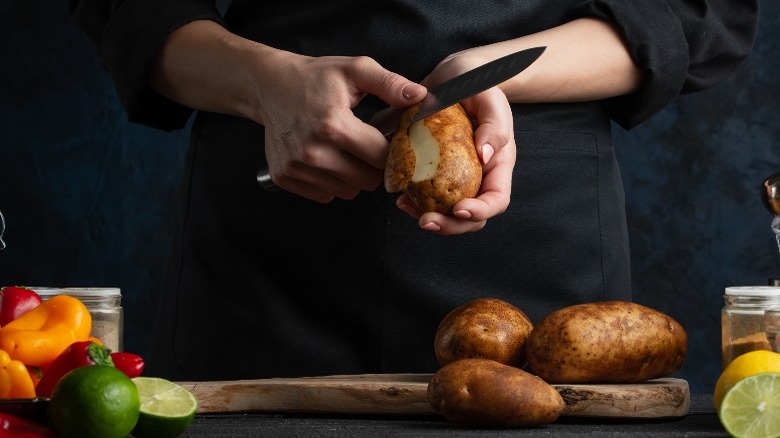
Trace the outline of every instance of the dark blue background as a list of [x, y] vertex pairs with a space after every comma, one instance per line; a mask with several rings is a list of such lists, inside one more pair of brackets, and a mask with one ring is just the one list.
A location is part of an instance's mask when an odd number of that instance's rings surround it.
[[[0, 253], [0, 283], [45, 286], [119, 286], [123, 292], [126, 317], [125, 349], [145, 354], [149, 349], [155, 297], [163, 276], [177, 191], [189, 131], [167, 133], [128, 123], [112, 86], [90, 42], [67, 22], [67, 5], [65, 1], [3, 0], [0, 4], [0, 209], [6, 215], [8, 248]], [[683, 324], [690, 336], [688, 360], [677, 376], [688, 379], [694, 392], [711, 392], [720, 371], [720, 311], [725, 286], [763, 284], [772, 276], [780, 276], [780, 255], [770, 228], [771, 216], [760, 204], [759, 185], [769, 174], [780, 171], [780, 62], [778, 1], [762, 0], [760, 27], [754, 52], [729, 80], [714, 89], [684, 97], [630, 133], [615, 127], [615, 139], [626, 185], [636, 301], [669, 313]]]

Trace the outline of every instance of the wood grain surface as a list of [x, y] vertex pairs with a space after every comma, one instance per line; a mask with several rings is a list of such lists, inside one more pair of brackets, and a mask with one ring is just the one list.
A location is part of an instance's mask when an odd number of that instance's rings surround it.
[[[314, 377], [195, 382], [177, 382], [195, 394], [199, 401], [199, 413], [224, 413], [247, 412], [419, 415], [437, 415], [427, 400], [427, 386], [432, 374], [367, 374]], [[554, 384], [566, 403], [563, 416], [613, 418], [669, 418], [686, 416], [690, 408], [690, 390], [685, 379], [663, 378], [637, 384]]]

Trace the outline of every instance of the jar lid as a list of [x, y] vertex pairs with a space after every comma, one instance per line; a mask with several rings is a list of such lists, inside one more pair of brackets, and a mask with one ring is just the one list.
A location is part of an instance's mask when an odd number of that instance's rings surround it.
[[726, 287], [725, 292], [726, 296], [733, 296], [737, 295], [742, 296], [765, 297], [780, 297], [780, 287], [770, 286], [735, 286], [733, 287]]
[[55, 287], [42, 287], [30, 286], [26, 288], [33, 290], [40, 296], [43, 298], [48, 298], [55, 295], [61, 294], [61, 288]]
[[76, 296], [108, 297], [121, 297], [121, 292], [120, 288], [110, 287], [68, 287], [60, 289], [60, 293]]

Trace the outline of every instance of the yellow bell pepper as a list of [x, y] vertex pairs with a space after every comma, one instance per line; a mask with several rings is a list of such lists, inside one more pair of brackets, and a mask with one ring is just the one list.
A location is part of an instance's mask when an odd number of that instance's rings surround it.
[[34, 384], [26, 366], [21, 362], [17, 360], [12, 360], [6, 351], [0, 349], [0, 399], [34, 398], [36, 396]]
[[6, 351], [11, 359], [20, 361], [24, 364], [30, 366], [44, 367], [50, 363], [73, 342], [86, 340], [90, 335], [92, 319], [85, 305], [78, 299], [68, 295], [56, 295], [2, 327], [0, 331], [0, 349]]

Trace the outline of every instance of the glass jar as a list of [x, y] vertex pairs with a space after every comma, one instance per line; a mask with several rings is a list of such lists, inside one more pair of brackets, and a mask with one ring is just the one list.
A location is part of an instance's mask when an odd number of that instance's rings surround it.
[[721, 310], [722, 322], [722, 364], [724, 368], [735, 358], [740, 355], [755, 350], [773, 350], [766, 335], [765, 310], [780, 306], [780, 287], [764, 286], [741, 286], [725, 288], [725, 305]]
[[77, 298], [84, 303], [92, 318], [92, 325], [91, 336], [100, 339], [105, 346], [114, 352], [123, 351], [123, 327], [124, 321], [123, 310], [121, 306], [121, 292], [119, 288], [72, 287], [64, 288], [41, 288], [31, 287], [45, 300], [57, 294], [66, 294]]
[[773, 351], [780, 353], [780, 308], [775, 308], [773, 309], [769, 309], [765, 311], [765, 315], [766, 333], [768, 341]]
[[0, 211], [0, 250], [6, 249], [5, 248], [5, 244], [3, 240], [2, 239], [5, 229], [5, 222], [4, 217], [2, 213], [2, 211]]

